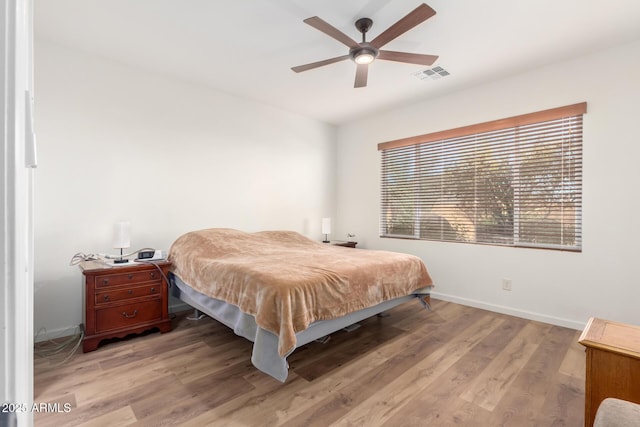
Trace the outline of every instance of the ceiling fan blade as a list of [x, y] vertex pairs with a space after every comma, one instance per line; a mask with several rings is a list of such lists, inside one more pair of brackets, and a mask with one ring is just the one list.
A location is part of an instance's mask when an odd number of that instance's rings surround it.
[[323, 66], [349, 59], [349, 54], [341, 56], [320, 61], [299, 66], [291, 67], [292, 70], [297, 73], [309, 70]]
[[354, 86], [354, 88], [366, 87], [367, 83], [368, 69], [368, 64], [357, 64], [355, 81]]
[[392, 61], [430, 66], [438, 59], [438, 55], [431, 55], [419, 54], [403, 52], [398, 52], [392, 51], [380, 50], [377, 59], [383, 60]]
[[423, 3], [411, 12], [402, 18], [370, 42], [375, 48], [380, 48], [394, 39], [436, 14], [435, 10]]
[[351, 38], [336, 28], [331, 25], [320, 18], [316, 16], [305, 19], [306, 20], [302, 21], [311, 26], [333, 38], [351, 48], [359, 46], [359, 44]]

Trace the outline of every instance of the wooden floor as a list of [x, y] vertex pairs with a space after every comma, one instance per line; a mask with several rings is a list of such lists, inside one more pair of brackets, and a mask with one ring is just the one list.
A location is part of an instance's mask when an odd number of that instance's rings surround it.
[[388, 317], [374, 317], [361, 323], [362, 327], [352, 332], [337, 332], [326, 345], [314, 342], [297, 350], [289, 359], [291, 369], [287, 382], [283, 384], [256, 370], [250, 363], [251, 343], [235, 335], [227, 328], [208, 317], [198, 321], [186, 319], [193, 313], [180, 313], [174, 320], [174, 331], [164, 334], [154, 333], [109, 343], [90, 353], [78, 353], [63, 366], [53, 366], [50, 360], [35, 359], [35, 402], [70, 404], [69, 412], [35, 414], [35, 426], [90, 426], [162, 425], [295, 426], [579, 426], [583, 425], [585, 352], [578, 342], [578, 331], [435, 300], [431, 313], [412, 300], [390, 311]]

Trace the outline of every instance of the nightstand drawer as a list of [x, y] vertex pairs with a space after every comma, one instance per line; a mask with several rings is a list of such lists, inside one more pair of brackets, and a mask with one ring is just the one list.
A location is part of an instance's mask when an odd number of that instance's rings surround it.
[[141, 271], [117, 274], [99, 275], [95, 276], [95, 284], [97, 288], [109, 286], [128, 284], [140, 282], [152, 281], [159, 280], [161, 277], [160, 272], [154, 269], [154, 270]]
[[151, 300], [96, 310], [95, 314], [96, 326], [96, 333], [101, 333], [107, 331], [130, 327], [135, 325], [162, 319], [162, 309], [163, 299], [154, 299]]
[[162, 281], [157, 281], [146, 284], [143, 286], [134, 286], [127, 288], [108, 289], [101, 292], [97, 292], [95, 295], [95, 304], [97, 305], [137, 298], [149, 296], [154, 296], [161, 297], [160, 291], [162, 290]]

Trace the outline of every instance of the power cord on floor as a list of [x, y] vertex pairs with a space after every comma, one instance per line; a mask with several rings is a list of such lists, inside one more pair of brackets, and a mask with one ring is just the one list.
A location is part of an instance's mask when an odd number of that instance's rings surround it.
[[[53, 366], [59, 366], [67, 362], [76, 352], [82, 342], [85, 335], [84, 325], [80, 324], [77, 328], [77, 332], [73, 335], [66, 338], [64, 341], [60, 342], [50, 339], [45, 342], [36, 343], [34, 350], [34, 356], [43, 358], [49, 360]], [[56, 361], [59, 354], [64, 352], [68, 351], [61, 361]], [[42, 327], [36, 335], [35, 340], [42, 332], [46, 333], [46, 328]]]

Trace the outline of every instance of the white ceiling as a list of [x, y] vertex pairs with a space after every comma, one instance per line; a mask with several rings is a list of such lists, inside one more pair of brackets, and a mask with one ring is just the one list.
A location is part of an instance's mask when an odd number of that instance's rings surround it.
[[[307, 17], [318, 16], [358, 41], [360, 36], [353, 24], [359, 17], [369, 17], [375, 22], [366, 37], [369, 41], [419, 5], [419, 0], [35, 0], [35, 27], [36, 37], [144, 68], [158, 71], [335, 124], [400, 105], [487, 82], [565, 59], [640, 39], [640, 0], [428, 0], [436, 15], [388, 44], [384, 49], [440, 55], [436, 63], [450, 72], [450, 76], [436, 80], [420, 80], [411, 75], [427, 67], [378, 60], [370, 66], [367, 88], [354, 89], [355, 63], [345, 61], [297, 74], [290, 67], [346, 54], [348, 47], [302, 22]], [[594, 64], [594, 83], [601, 79], [607, 64]]]

